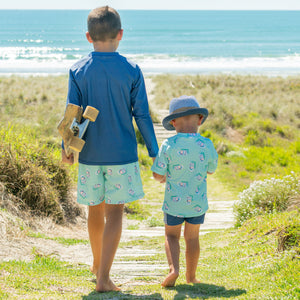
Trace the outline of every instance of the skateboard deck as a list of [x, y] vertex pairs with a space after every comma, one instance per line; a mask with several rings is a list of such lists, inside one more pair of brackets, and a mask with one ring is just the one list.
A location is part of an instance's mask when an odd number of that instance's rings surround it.
[[78, 160], [78, 155], [81, 151], [85, 143], [85, 142], [82, 138], [90, 122], [94, 122], [97, 117], [99, 112], [95, 107], [87, 106], [83, 114], [82, 107], [72, 104], [68, 104], [65, 111], [64, 116], [58, 125], [58, 130], [63, 139], [64, 143], [65, 152], [68, 158], [73, 153], [75, 160]]

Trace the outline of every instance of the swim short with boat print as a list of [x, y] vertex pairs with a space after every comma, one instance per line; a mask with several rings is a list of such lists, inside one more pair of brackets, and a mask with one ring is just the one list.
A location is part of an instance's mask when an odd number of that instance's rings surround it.
[[104, 201], [108, 204], [125, 204], [139, 199], [144, 197], [144, 194], [140, 174], [139, 163], [137, 162], [121, 165], [91, 165], [79, 164], [78, 174], [77, 197], [77, 202], [81, 204], [92, 206], [100, 204]]

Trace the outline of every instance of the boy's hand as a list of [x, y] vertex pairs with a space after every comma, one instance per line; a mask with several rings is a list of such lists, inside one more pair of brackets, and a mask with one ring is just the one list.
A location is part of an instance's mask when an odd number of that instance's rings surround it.
[[164, 175], [162, 179], [161, 177], [160, 183], [165, 183], [166, 181], [166, 175]]
[[161, 183], [165, 183], [166, 181], [166, 175], [161, 175], [154, 172], [153, 171], [153, 176], [155, 180], [159, 181]]
[[74, 157], [72, 153], [68, 158], [67, 156], [64, 149], [62, 149], [62, 162], [65, 163], [70, 164], [68, 165], [73, 165], [74, 161]]

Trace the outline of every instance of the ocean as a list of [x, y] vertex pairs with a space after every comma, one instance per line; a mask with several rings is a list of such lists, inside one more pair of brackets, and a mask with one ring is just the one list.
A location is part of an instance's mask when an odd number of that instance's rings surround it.
[[[117, 52], [138, 63], [145, 75], [165, 73], [190, 74], [256, 74], [271, 76], [300, 75], [300, 11], [154, 11], [120, 10], [124, 35]], [[66, 74], [73, 63], [93, 50], [91, 45], [85, 39], [87, 10], [0, 10], [0, 75], [21, 74], [35, 74], [39, 75], [58, 74]]]

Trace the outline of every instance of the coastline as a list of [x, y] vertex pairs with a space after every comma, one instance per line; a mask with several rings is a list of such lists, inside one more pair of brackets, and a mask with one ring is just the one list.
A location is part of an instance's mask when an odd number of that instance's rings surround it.
[[[177, 55], [167, 55], [125, 54], [121, 52], [120, 54], [126, 57], [128, 61], [138, 65], [145, 76], [152, 76], [164, 74], [181, 75], [240, 75], [253, 75], [273, 77], [279, 76], [283, 77], [300, 75], [300, 55], [294, 54], [288, 56], [274, 57], [202, 57], [192, 57]], [[55, 57], [49, 60], [42, 56], [38, 59], [33, 57], [32, 59], [16, 58], [5, 58], [1, 60], [1, 47], [0, 50], [0, 58], [1, 62], [0, 69], [0, 77], [6, 77], [14, 75], [21, 76], [56, 76], [68, 74], [70, 67], [79, 59], [58, 59]]]
[[[204, 70], [201, 72], [193, 72], [189, 71], [183, 72], [145, 72], [142, 70], [144, 78], [152, 78], [157, 76], [166, 75], [177, 76], [181, 77], [188, 76], [204, 76], [227, 77], [229, 76], [236, 77], [240, 76], [245, 77], [249, 76], [252, 77], [264, 77], [268, 78], [277, 77], [285, 78], [292, 77], [300, 77], [300, 67], [295, 69], [293, 72], [286, 70], [287, 71], [281, 70], [277, 70], [275, 73], [273, 69], [265, 72], [254, 71], [248, 70], [241, 72], [235, 71], [237, 72], [228, 71], [222, 70], [224, 71], [210, 71]], [[68, 72], [36, 72], [13, 72], [15, 71], [7, 72], [0, 72], [0, 78], [18, 77], [23, 78], [34, 77], [38, 78], [68, 76]]]
[[[231, 58], [227, 59], [223, 58], [212, 58], [200, 60], [161, 59], [132, 59], [141, 69], [145, 77], [167, 74], [176, 75], [212, 75], [216, 76], [223, 75], [260, 76], [275, 77], [279, 76], [281, 77], [296, 76], [300, 75], [300, 57], [295, 56], [283, 58], [249, 58], [237, 59]], [[38, 77], [68, 75], [69, 68], [77, 61], [62, 61], [45, 62], [25, 61], [20, 61], [14, 62], [6, 61], [2, 61], [0, 68], [0, 77], [21, 76], [27, 77], [30, 76]]]

